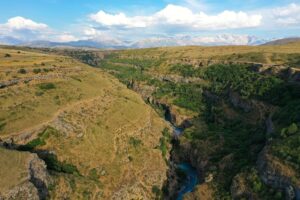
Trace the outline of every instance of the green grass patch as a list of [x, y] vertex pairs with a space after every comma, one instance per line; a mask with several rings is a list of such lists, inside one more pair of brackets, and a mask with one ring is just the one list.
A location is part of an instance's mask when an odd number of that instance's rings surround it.
[[55, 135], [54, 136], [58, 134], [57, 130], [54, 129], [50, 127], [47, 127], [47, 128], [37, 136], [39, 137], [31, 141], [25, 145], [20, 146], [19, 149], [19, 150], [24, 151], [31, 151], [40, 146], [42, 146], [46, 145], [46, 141], [51, 135]]
[[56, 88], [56, 87], [54, 83], [42, 83], [38, 85], [39, 89], [44, 90], [51, 90]]
[[135, 137], [130, 137], [129, 140], [129, 144], [133, 146], [135, 148], [137, 148], [141, 146], [142, 145], [142, 141], [139, 139], [133, 138]]
[[162, 132], [163, 136], [160, 139], [158, 149], [160, 149], [161, 152], [163, 157], [165, 158], [169, 150], [168, 145], [170, 143], [171, 139], [171, 137], [168, 129], [166, 127]]
[[1, 122], [0, 120], [0, 131], [2, 131], [6, 125], [6, 123], [5, 122]]

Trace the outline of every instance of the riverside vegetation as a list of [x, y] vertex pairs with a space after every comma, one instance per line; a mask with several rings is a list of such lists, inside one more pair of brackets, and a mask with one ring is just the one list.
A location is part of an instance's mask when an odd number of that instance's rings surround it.
[[[48, 169], [47, 181], [48, 191], [47, 196], [54, 199], [66, 198], [93, 199], [107, 198], [116, 199], [175, 199], [186, 175], [176, 165], [180, 163], [188, 163], [197, 170], [199, 183], [192, 192], [184, 195], [183, 199], [289, 199], [300, 198], [300, 114], [300, 43], [292, 43], [287, 45], [251, 47], [178, 47], [115, 51], [47, 49], [12, 48], [2, 47], [0, 56], [5, 57], [0, 65], [2, 74], [0, 136], [4, 145], [10, 147], [14, 153], [38, 154], [44, 161]], [[168, 118], [172, 125], [184, 131], [181, 135], [170, 135], [170, 125], [164, 121], [163, 117]]]

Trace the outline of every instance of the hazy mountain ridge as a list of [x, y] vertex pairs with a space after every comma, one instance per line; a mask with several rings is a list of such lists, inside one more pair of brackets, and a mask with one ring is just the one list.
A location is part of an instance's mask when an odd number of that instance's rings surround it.
[[260, 45], [265, 43], [269, 41], [268, 39], [264, 39], [253, 36], [243, 35], [221, 34], [223, 35], [209, 36], [205, 37], [199, 36], [186, 36], [186, 35], [171, 37], [165, 36], [153, 37], [139, 40], [135, 41], [129, 41], [114, 39], [109, 39], [109, 40], [101, 38], [74, 41], [66, 42], [55, 42], [43, 40], [25, 41], [20, 40], [16, 38], [10, 37], [0, 37], [0, 44], [13, 45], [23, 46], [38, 47], [84, 47], [97, 48], [114, 49], [147, 48], [155, 47], [176, 46], [207, 46], [230, 45]]
[[262, 45], [282, 45], [291, 43], [298, 42], [300, 41], [300, 37], [293, 37], [291, 38], [285, 38], [272, 41], [268, 42]]

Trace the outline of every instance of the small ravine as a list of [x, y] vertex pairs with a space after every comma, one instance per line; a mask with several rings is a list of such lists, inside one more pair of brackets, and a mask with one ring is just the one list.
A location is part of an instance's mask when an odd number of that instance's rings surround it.
[[[181, 181], [180, 185], [179, 186], [180, 188], [176, 195], [176, 200], [182, 200], [185, 194], [192, 192], [198, 183], [199, 183], [197, 170], [189, 163], [187, 162], [183, 162], [179, 163], [175, 163], [175, 167], [181, 171], [185, 174], [185, 179]], [[176, 127], [172, 122], [172, 120], [171, 115], [169, 109], [165, 109], [165, 119], [170, 123], [171, 123], [173, 129], [173, 133], [176, 138], [180, 137], [183, 133], [184, 129], [182, 128]]]

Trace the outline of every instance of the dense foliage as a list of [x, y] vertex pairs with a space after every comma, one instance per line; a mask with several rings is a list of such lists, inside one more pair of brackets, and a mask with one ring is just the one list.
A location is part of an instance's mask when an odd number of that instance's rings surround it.
[[281, 80], [273, 76], [264, 76], [254, 72], [250, 71], [246, 66], [238, 65], [215, 65], [208, 68], [205, 73], [206, 78], [210, 80], [212, 84], [211, 86], [211, 90], [216, 93], [219, 94], [223, 93], [229, 89], [231, 89], [239, 92], [243, 98], [258, 97], [263, 99], [268, 97], [268, 95], [278, 88], [282, 82]]
[[204, 72], [203, 68], [199, 68], [195, 69], [195, 67], [191, 65], [187, 64], [177, 64], [173, 66], [172, 66], [170, 70], [171, 72], [175, 72], [178, 73], [184, 77], [201, 77], [203, 76], [203, 72]]

